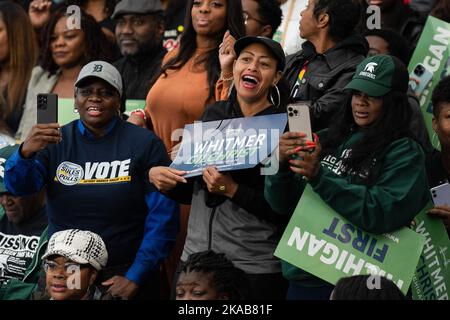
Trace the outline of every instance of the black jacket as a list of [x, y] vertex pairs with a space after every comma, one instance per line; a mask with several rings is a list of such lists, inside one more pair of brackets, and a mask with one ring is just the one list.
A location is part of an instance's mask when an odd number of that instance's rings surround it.
[[123, 77], [124, 87], [126, 90], [126, 95], [127, 99], [143, 99], [145, 100], [150, 89], [153, 77], [160, 72], [162, 61], [167, 52], [162, 46], [154, 52], [147, 52], [135, 57], [124, 57], [115, 62], [114, 65]]
[[[287, 57], [287, 62], [284, 74], [290, 83], [291, 87], [291, 95], [294, 100], [312, 101], [312, 122], [314, 132], [328, 127], [331, 119], [343, 104], [345, 96], [343, 90], [351, 79], [355, 71], [358, 64], [366, 57], [369, 47], [365, 38], [359, 35], [353, 35], [340, 42], [334, 47], [322, 54], [317, 53], [314, 46], [311, 42], [307, 41], [302, 45], [302, 50], [297, 53]], [[301, 84], [296, 84], [299, 73], [306, 61], [309, 61], [306, 73]]]

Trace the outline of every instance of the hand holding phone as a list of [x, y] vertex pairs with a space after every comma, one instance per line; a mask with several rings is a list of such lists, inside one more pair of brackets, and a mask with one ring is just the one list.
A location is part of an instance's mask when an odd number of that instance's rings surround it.
[[411, 88], [418, 97], [419, 97], [432, 79], [433, 77], [433, 73], [426, 68], [423, 64], [419, 63], [418, 63], [410, 74], [409, 79], [410, 77], [409, 84]]
[[435, 206], [450, 206], [450, 185], [449, 183], [445, 183], [443, 184], [430, 189]]
[[58, 121], [57, 111], [58, 103], [57, 105], [58, 98], [56, 94], [37, 94], [37, 123], [31, 130], [24, 142], [21, 148], [21, 155], [25, 158], [29, 158], [39, 151], [43, 149], [50, 144], [56, 144], [61, 142], [62, 138]]
[[306, 140], [313, 141], [310, 116], [310, 102], [299, 102], [287, 105], [288, 123], [290, 132], [300, 132], [306, 134]]

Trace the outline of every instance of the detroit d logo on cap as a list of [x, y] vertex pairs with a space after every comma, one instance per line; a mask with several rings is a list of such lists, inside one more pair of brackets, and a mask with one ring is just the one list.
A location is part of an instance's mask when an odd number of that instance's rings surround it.
[[369, 62], [364, 68], [364, 70], [359, 73], [359, 76], [367, 77], [373, 79], [377, 78], [376, 77], [375, 73], [374, 75], [375, 69], [378, 65], [377, 63], [373, 62]]
[[102, 72], [103, 66], [99, 64], [95, 64], [93, 67], [93, 71], [91, 72]]
[[84, 171], [82, 167], [79, 165], [69, 162], [62, 162], [58, 167], [56, 171], [56, 179], [62, 184], [68, 186], [76, 185], [80, 182], [84, 175]]

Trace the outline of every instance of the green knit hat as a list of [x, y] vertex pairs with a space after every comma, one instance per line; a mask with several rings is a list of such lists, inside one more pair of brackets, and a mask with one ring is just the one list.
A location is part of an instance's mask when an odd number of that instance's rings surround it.
[[405, 65], [396, 57], [388, 55], [375, 55], [365, 59], [359, 64], [353, 77], [349, 84], [344, 88], [345, 90], [350, 89], [362, 92], [370, 96], [377, 97], [383, 96], [392, 91], [407, 92], [408, 88], [409, 75]]

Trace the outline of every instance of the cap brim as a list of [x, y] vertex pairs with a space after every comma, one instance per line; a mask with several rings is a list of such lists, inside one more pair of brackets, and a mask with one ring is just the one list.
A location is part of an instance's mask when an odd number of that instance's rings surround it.
[[78, 88], [82, 87], [84, 84], [90, 80], [97, 79], [98, 81], [98, 79], [102, 80], [108, 84], [113, 88], [119, 93], [119, 96], [121, 96], [121, 93], [119, 89], [107, 79], [106, 79], [103, 77], [96, 75], [88, 75], [76, 81], [74, 86]]
[[368, 95], [368, 96], [377, 97], [383, 96], [390, 92], [391, 88], [363, 79], [354, 79], [343, 89], [346, 90], [354, 90], [362, 92]]
[[111, 85], [110, 82], [103, 78], [103, 77], [95, 75], [88, 75], [82, 78], [77, 80], [74, 85], [75, 87], [79, 87], [83, 85], [85, 83], [89, 81], [91, 81], [95, 79], [99, 79], [104, 81]]
[[47, 252], [42, 256], [42, 259], [45, 259], [49, 257], [54, 255], [58, 255], [64, 257], [73, 261], [80, 264], [91, 264], [87, 260], [77, 255], [72, 254], [68, 254], [66, 251], [60, 250], [55, 250]]
[[266, 46], [274, 56], [278, 62], [277, 69], [282, 71], [285, 67], [285, 57], [283, 49], [277, 50], [270, 41], [275, 41], [271, 39], [264, 39], [263, 37], [249, 36], [245, 37], [241, 38], [235, 42], [234, 49], [238, 57], [242, 50], [251, 44], [256, 43], [260, 43]]

